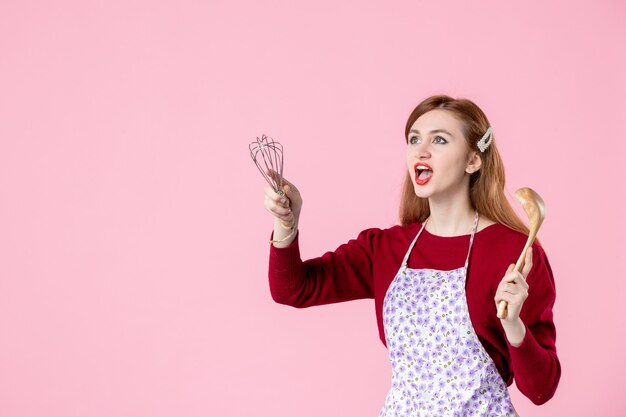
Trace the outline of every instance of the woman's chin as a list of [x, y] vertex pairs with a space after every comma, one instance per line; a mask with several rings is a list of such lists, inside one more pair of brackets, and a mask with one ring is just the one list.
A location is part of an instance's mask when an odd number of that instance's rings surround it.
[[423, 186], [415, 185], [414, 186], [415, 195], [419, 198], [421, 198], [426, 199], [430, 197], [431, 193], [425, 190], [424, 190]]

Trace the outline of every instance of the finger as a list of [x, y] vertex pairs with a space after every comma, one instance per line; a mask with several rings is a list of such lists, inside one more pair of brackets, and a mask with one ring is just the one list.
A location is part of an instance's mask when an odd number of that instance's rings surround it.
[[501, 301], [505, 301], [510, 304], [519, 304], [524, 302], [525, 298], [523, 295], [517, 294], [512, 294], [507, 292], [504, 292], [497, 294], [494, 298], [497, 306]]
[[529, 286], [524, 276], [518, 277], [515, 282], [520, 285], [527, 291], [529, 290]]
[[287, 184], [283, 185], [283, 191], [291, 198], [292, 198], [299, 195], [299, 190], [291, 183], [285, 183]]
[[298, 190], [292, 185], [287, 184], [283, 186], [283, 190], [285, 194], [289, 199], [294, 198], [297, 193], [298, 195]]
[[272, 214], [283, 215], [287, 215], [291, 213], [291, 209], [288, 207], [286, 207], [279, 202], [274, 201], [270, 197], [266, 196], [264, 204], [267, 210], [271, 212]]
[[274, 205], [274, 206], [265, 207], [271, 212], [271, 213], [277, 216], [281, 216], [285, 217], [291, 215], [292, 213], [290, 209], [288, 208], [282, 208], [284, 207]]
[[283, 195], [280, 195], [280, 197], [277, 202], [277, 204], [285, 208], [290, 208], [291, 202], [289, 197], [285, 191]]
[[494, 298], [496, 309], [499, 309], [500, 304], [502, 301], [506, 301], [501, 295]]
[[524, 282], [518, 282], [514, 283], [509, 283], [505, 284], [502, 288], [503, 291], [512, 294], [527, 294], [528, 287], [526, 283]]
[[510, 271], [504, 276], [502, 281], [505, 283], [509, 283], [518, 281], [519, 279], [523, 277], [520, 272], [516, 271]]
[[503, 301], [507, 303], [506, 307], [508, 311], [507, 315], [507, 319], [510, 315], [511, 309], [515, 306], [511, 305], [513, 304], [510, 294], [502, 294], [504, 295], [500, 297], [495, 301], [495, 306], [497, 310], [499, 309], [500, 305]]
[[513, 280], [512, 276], [514, 267], [515, 267], [515, 264], [510, 264], [507, 269], [507, 270], [504, 275], [499, 284], [496, 291], [500, 291], [503, 286], [507, 283], [512, 281]]
[[264, 192], [266, 196], [274, 201], [278, 201], [281, 197], [272, 187], [268, 186], [267, 186], [265, 187], [264, 188]]
[[293, 218], [293, 214], [291, 213], [284, 214], [280, 214], [273, 210], [266, 207], [266, 210], [275, 217], [283, 221], [288, 222], [292, 220]]
[[499, 305], [501, 301], [508, 301], [508, 299], [507, 298], [511, 295], [501, 291], [498, 291], [494, 297], [494, 300], [497, 307]]
[[271, 187], [268, 186], [264, 188], [266, 198], [268, 198], [276, 204], [281, 206], [284, 207], [289, 207], [289, 201], [287, 197], [283, 195], [280, 195]]
[[494, 297], [495, 300], [501, 299], [504, 294], [513, 295], [515, 295], [519, 292], [513, 286], [513, 284], [507, 284], [505, 285], [504, 285], [497, 291], [495, 296]]
[[528, 290], [529, 287], [525, 279], [521, 273], [514, 271], [507, 276], [506, 275], [504, 280], [506, 285], [518, 285], [526, 290]]
[[518, 287], [517, 289], [506, 288], [499, 291], [495, 294], [494, 299], [496, 305], [500, 303], [503, 300], [509, 303], [514, 303], [515, 305], [519, 305], [523, 304], [528, 297], [528, 292], [525, 290]]

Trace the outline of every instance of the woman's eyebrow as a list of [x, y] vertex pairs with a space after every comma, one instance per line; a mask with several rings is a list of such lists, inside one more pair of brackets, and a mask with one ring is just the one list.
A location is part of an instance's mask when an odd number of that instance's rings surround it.
[[[444, 129], [436, 129], [430, 131], [431, 134], [438, 133], [444, 133], [452, 137], [454, 136], [451, 133]], [[410, 132], [420, 134], [419, 130], [413, 129], [411, 129]]]

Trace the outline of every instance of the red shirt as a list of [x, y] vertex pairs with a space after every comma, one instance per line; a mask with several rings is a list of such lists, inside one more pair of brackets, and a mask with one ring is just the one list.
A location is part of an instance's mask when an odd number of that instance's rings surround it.
[[[561, 370], [555, 347], [556, 334], [552, 311], [556, 295], [553, 275], [545, 251], [537, 243], [533, 243], [533, 266], [526, 279], [529, 286], [529, 294], [519, 315], [526, 326], [526, 335], [520, 346], [514, 347], [509, 344], [500, 321], [497, 317], [494, 298], [497, 287], [510, 264], [516, 263], [528, 237], [501, 224], [493, 224], [476, 233], [470, 255], [466, 285], [466, 295], [471, 321], [480, 341], [492, 359], [507, 385], [511, 384], [514, 376], [519, 390], [537, 405], [547, 402], [554, 394], [560, 378]], [[272, 297], [277, 302], [299, 308], [365, 298], [374, 298], [380, 338], [386, 345], [382, 316], [382, 305], [388, 287], [400, 268], [404, 255], [423, 224], [416, 223], [406, 226], [395, 226], [388, 229], [371, 228], [363, 231], [356, 238], [317, 258], [301, 261], [297, 237], [287, 248], [276, 248], [271, 244], [269, 266], [269, 280]], [[470, 235], [447, 237], [436, 236], [424, 229], [409, 258], [408, 267], [416, 269], [427, 268], [450, 270], [462, 267], [468, 252]]]

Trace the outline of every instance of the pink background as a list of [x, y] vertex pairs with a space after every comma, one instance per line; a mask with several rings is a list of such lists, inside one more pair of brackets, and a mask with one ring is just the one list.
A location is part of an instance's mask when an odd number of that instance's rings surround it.
[[263, 132], [285, 144], [286, 176], [301, 188], [305, 202], [301, 223], [302, 254], [309, 258], [335, 248], [368, 227], [394, 225], [404, 170], [403, 124], [412, 108], [429, 94], [445, 93], [475, 100], [489, 116], [507, 168], [509, 193], [522, 186], [534, 187], [548, 204], [548, 216], [540, 233], [556, 277], [558, 296], [555, 312], [563, 374], [558, 391], [550, 403], [538, 408], [512, 387], [513, 401], [522, 417], [576, 415], [616, 416], [625, 414], [623, 302], [626, 293], [623, 260], [626, 226], [623, 215], [625, 82], [626, 7], [622, 1], [484, 2], [452, 1], [375, 2], [326, 0], [313, 2], [153, 1], [55, 1], [4, 0], [0, 5], [0, 417], [78, 416], [377, 416], [391, 380], [385, 347], [379, 342], [371, 299], [298, 311], [272, 302], [267, 285], [268, 238], [273, 221], [263, 208], [262, 179], [249, 159], [247, 145]]

